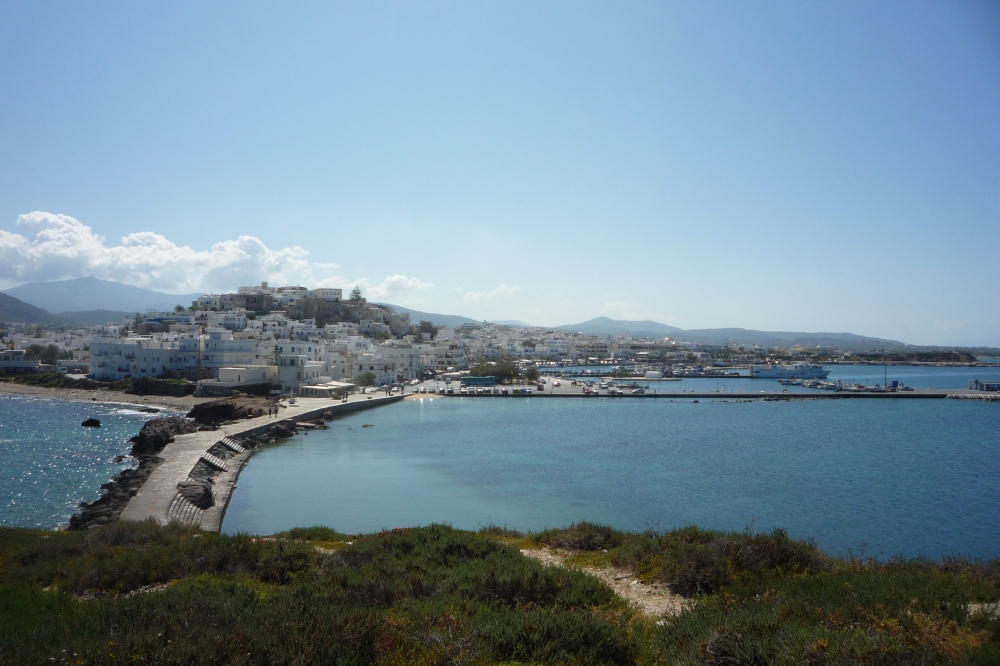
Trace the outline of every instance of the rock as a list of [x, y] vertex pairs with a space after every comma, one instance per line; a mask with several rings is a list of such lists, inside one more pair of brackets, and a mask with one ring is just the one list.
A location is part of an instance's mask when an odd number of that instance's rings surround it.
[[273, 408], [273, 403], [266, 398], [242, 396], [244, 397], [227, 398], [198, 404], [193, 407], [187, 416], [200, 424], [211, 425], [244, 419], [250, 419], [266, 415], [269, 409]]
[[139, 467], [135, 469], [125, 469], [113, 477], [111, 481], [101, 486], [106, 492], [94, 502], [81, 502], [79, 506], [80, 512], [71, 516], [69, 529], [88, 529], [117, 520], [131, 498], [137, 494], [142, 485], [157, 466], [163, 462], [162, 458], [147, 455], [139, 458]]
[[133, 444], [131, 455], [136, 456], [155, 454], [162, 450], [166, 445], [174, 440], [174, 435], [192, 433], [197, 431], [197, 426], [192, 422], [182, 417], [165, 417], [167, 418], [152, 419], [145, 424], [138, 435], [130, 439]]
[[160, 410], [155, 408], [147, 407], [142, 407], [138, 409], [139, 412], [148, 413], [159, 413]]
[[177, 488], [181, 495], [203, 510], [214, 506], [215, 502], [211, 484], [206, 482], [189, 479], [178, 483]]
[[101, 423], [98, 419], [94, 418], [90, 418], [81, 423], [82, 428], [83, 427], [97, 428], [101, 427]]
[[282, 421], [273, 425], [268, 431], [269, 436], [276, 439], [288, 438], [296, 434], [296, 428], [294, 423], [287, 421]]

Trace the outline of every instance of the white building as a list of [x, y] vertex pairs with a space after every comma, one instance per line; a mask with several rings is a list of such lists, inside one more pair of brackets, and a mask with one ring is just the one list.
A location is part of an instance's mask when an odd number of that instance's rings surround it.
[[220, 368], [254, 365], [256, 360], [257, 340], [252, 334], [235, 337], [232, 331], [224, 329], [209, 329], [207, 335], [203, 336], [200, 366], [210, 371], [213, 378], [218, 378]]
[[0, 371], [10, 374], [21, 374], [38, 371], [40, 363], [38, 359], [27, 359], [25, 350], [11, 350], [0, 351]]
[[184, 371], [197, 367], [200, 340], [195, 338], [168, 341], [156, 340], [151, 337], [139, 337], [120, 340], [103, 340], [90, 342], [90, 376], [95, 379], [114, 380], [147, 376], [156, 377], [168, 371]]

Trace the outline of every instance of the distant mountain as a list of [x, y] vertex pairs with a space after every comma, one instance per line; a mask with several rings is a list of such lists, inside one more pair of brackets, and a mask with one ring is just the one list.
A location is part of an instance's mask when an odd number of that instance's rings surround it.
[[84, 311], [99, 310], [142, 312], [149, 310], [172, 310], [176, 304], [188, 306], [202, 294], [171, 294], [149, 290], [114, 282], [89, 277], [61, 281], [28, 283], [2, 292], [50, 312]]
[[126, 319], [132, 319], [138, 312], [129, 312], [110, 310], [90, 310], [88, 311], [62, 312], [58, 316], [85, 326], [92, 326], [103, 325], [109, 323], [121, 323]]
[[400, 306], [383, 303], [377, 305], [383, 305], [390, 308], [399, 313], [405, 313], [409, 315], [412, 322], [417, 323], [422, 320], [429, 321], [438, 326], [449, 327], [451, 328], [460, 326], [467, 323], [477, 324], [482, 322], [473, 319], [456, 315], [447, 315], [434, 313], [430, 313], [414, 310]]
[[638, 321], [616, 320], [605, 317], [597, 317], [597, 318], [578, 324], [559, 326], [557, 330], [580, 333], [596, 336], [629, 335], [636, 337], [645, 337], [656, 338], [671, 337], [681, 329], [650, 320]]
[[501, 325], [519, 327], [531, 327], [531, 325], [519, 320], [497, 320], [491, 323], [493, 323]]
[[745, 345], [758, 345], [767, 347], [778, 346], [833, 346], [847, 351], [882, 348], [902, 348], [908, 345], [898, 341], [862, 336], [850, 333], [831, 333], [823, 332], [815, 333], [748, 330], [740, 328], [723, 328], [721, 329], [702, 329], [680, 330], [670, 337], [676, 340], [706, 344], [726, 344], [733, 343]]
[[70, 323], [64, 319], [37, 307], [33, 306], [7, 294], [0, 293], [0, 322], [11, 323], [24, 323], [58, 325]]

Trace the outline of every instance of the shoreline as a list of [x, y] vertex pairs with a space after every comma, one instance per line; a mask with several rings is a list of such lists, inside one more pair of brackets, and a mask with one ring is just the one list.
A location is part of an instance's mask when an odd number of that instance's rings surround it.
[[150, 395], [141, 396], [122, 392], [99, 389], [77, 389], [42, 387], [0, 381], [0, 395], [16, 395], [85, 402], [112, 403], [162, 408], [177, 411], [189, 412], [196, 404], [212, 401], [217, 398], [205, 398]]

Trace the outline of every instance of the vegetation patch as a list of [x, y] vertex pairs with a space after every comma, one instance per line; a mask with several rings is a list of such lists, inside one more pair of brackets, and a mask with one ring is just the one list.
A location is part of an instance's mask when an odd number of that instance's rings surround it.
[[[485, 528], [480, 535], [437, 525], [354, 536], [323, 527], [296, 528], [271, 537], [229, 536], [152, 523], [121, 522], [77, 533], [0, 528], [0, 664], [582, 664], [872, 664], [997, 663], [1000, 620], [988, 613], [968, 611], [970, 602], [995, 602], [1000, 596], [1000, 564], [964, 560], [879, 562], [825, 557], [812, 543], [791, 540], [781, 531], [761, 535], [689, 529], [635, 534], [584, 523], [528, 535], [500, 528]], [[582, 561], [605, 560], [688, 590], [692, 601], [679, 616], [658, 621], [635, 612], [600, 581], [575, 569], [547, 566], [523, 556], [512, 543], [564, 549]]]

